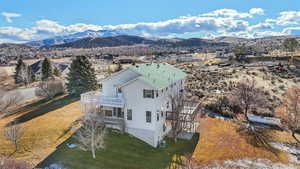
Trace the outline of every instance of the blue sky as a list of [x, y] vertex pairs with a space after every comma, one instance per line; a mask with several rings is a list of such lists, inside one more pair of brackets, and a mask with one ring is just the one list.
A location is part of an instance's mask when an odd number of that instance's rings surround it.
[[116, 30], [125, 34], [133, 34], [142, 36], [157, 37], [195, 37], [212, 38], [218, 36], [236, 36], [253, 38], [274, 35], [299, 34], [300, 28], [300, 0], [210, 0], [206, 1], [200, 0], [128, 0], [108, 0], [110, 1], [99, 0], [12, 0], [1, 1], [0, 12], [0, 42], [22, 42], [70, 34], [90, 29], [95, 30], [103, 29]]

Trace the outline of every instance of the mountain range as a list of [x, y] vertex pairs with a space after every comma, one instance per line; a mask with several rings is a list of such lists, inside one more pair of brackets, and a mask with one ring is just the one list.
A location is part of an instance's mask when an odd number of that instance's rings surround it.
[[26, 45], [39, 47], [43, 47], [55, 45], [72, 42], [85, 38], [92, 37], [111, 37], [121, 35], [119, 32], [112, 30], [98, 30], [100, 31], [86, 30], [88, 31], [81, 32], [63, 36], [58, 36], [51, 38], [37, 41], [33, 41], [26, 43]]
[[209, 47], [216, 46], [220, 47], [224, 46], [228, 46], [228, 43], [222, 42], [216, 42], [216, 41], [197, 38], [185, 39], [148, 39], [143, 37], [126, 35], [118, 35], [120, 36], [108, 37], [89, 37], [81, 39], [76, 41], [50, 46], [52, 48], [86, 48], [105, 47], [126, 46], [130, 46], [140, 44], [163, 47]]

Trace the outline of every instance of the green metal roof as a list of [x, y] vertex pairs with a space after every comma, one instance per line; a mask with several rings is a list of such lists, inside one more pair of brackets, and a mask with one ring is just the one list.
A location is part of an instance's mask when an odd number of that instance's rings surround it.
[[161, 64], [154, 63], [151, 63], [147, 64], [140, 64], [132, 66], [131, 65], [128, 69], [132, 70], [142, 75], [138, 78], [149, 84], [153, 87], [157, 89], [160, 89], [165, 88], [169, 86], [173, 83], [184, 78], [187, 74], [185, 73], [179, 69], [169, 64], [165, 63], [159, 63]]

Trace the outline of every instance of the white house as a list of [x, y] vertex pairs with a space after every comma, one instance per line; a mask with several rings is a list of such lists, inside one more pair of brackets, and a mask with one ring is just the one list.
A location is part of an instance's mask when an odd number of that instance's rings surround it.
[[126, 132], [134, 136], [155, 147], [162, 141], [164, 137], [171, 129], [171, 125], [166, 120], [166, 112], [172, 110], [171, 97], [178, 96], [182, 94], [184, 87], [184, 82], [186, 75], [184, 72], [166, 63], [154, 64], [156, 63], [145, 64], [133, 65], [108, 77], [101, 81], [102, 85], [102, 91], [97, 95], [89, 93], [82, 94], [81, 99], [82, 105], [91, 104], [93, 103], [103, 108], [105, 113], [105, 120], [108, 127], [119, 128], [123, 125]]

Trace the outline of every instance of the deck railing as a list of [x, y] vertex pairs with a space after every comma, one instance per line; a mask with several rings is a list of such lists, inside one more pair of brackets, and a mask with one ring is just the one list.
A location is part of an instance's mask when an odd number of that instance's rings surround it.
[[81, 95], [81, 103], [84, 104], [93, 104], [105, 106], [116, 107], [124, 107], [124, 100], [122, 94], [120, 93], [115, 97], [108, 96], [104, 96], [99, 92], [89, 92]]

